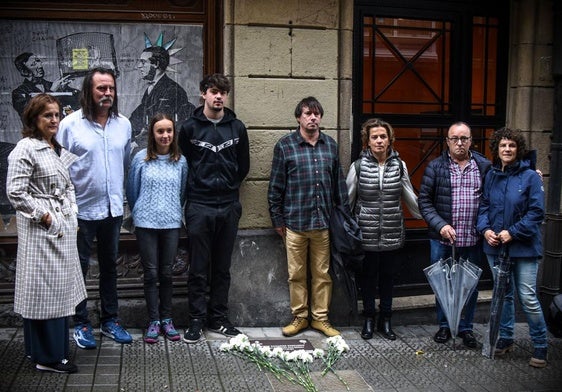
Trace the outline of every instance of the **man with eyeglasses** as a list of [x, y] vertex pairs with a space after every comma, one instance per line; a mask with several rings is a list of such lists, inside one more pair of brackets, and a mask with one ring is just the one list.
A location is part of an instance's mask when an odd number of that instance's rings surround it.
[[[476, 264], [480, 264], [481, 246], [481, 238], [476, 229], [476, 221], [483, 180], [492, 163], [478, 152], [470, 150], [472, 140], [470, 127], [465, 122], [457, 122], [450, 126], [446, 140], [448, 148], [440, 156], [429, 163], [422, 179], [418, 201], [420, 212], [428, 226], [432, 263], [451, 257], [453, 244], [456, 249], [455, 256], [467, 259]], [[475, 349], [477, 342], [473, 332], [473, 318], [479, 292], [475, 289], [463, 310], [458, 330], [458, 336], [462, 338], [464, 346]], [[451, 337], [451, 331], [441, 306], [436, 300], [436, 307], [439, 329], [433, 340], [438, 343], [446, 343]]]

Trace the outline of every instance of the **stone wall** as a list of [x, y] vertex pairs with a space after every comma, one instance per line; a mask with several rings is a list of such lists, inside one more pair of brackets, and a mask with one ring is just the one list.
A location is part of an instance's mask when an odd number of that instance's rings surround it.
[[225, 74], [233, 80], [233, 91], [230, 97], [230, 105], [248, 128], [251, 152], [251, 170], [242, 190], [243, 215], [240, 224], [241, 229], [271, 228], [267, 204], [267, 191], [273, 148], [278, 138], [298, 127], [293, 114], [296, 105], [302, 98], [312, 95], [319, 99], [325, 110], [322, 125], [327, 133], [336, 139], [340, 145], [340, 152], [345, 171], [349, 163], [350, 141], [352, 26], [353, 2], [348, 0], [325, 0], [307, 1], [297, 0], [280, 1], [225, 0], [224, 64]]
[[545, 194], [548, 194], [548, 181], [550, 165], [549, 157], [553, 125], [554, 95], [554, 84], [552, 76], [553, 12], [553, 0], [512, 0], [511, 5], [511, 22], [507, 114], [506, 125], [512, 128], [520, 129], [527, 134], [528, 148], [537, 150], [537, 166], [545, 175]]
[[[238, 239], [233, 256], [230, 300], [232, 321], [239, 325], [250, 326], [282, 325], [290, 319], [286, 263], [282, 240], [272, 231], [267, 205], [267, 191], [273, 146], [282, 135], [296, 128], [297, 124], [293, 115], [295, 105], [305, 96], [315, 95], [326, 109], [323, 124], [326, 131], [339, 142], [341, 158], [345, 171], [350, 160], [350, 149], [353, 0], [288, 0], [284, 1], [224, 0], [224, 71], [234, 84], [229, 105], [248, 127], [250, 140], [251, 170], [241, 192], [243, 211]], [[538, 166], [545, 174], [545, 187], [548, 183], [550, 137], [553, 125], [553, 83], [551, 75], [552, 23], [552, 0], [512, 0], [509, 89], [507, 109], [507, 125], [527, 131], [530, 147], [539, 150]], [[144, 298], [140, 294], [120, 301], [122, 317], [126, 325], [142, 327], [146, 319]], [[344, 295], [335, 285], [330, 318], [338, 325], [353, 324]], [[184, 293], [187, 288], [182, 283], [174, 300], [174, 316], [182, 327], [187, 324], [187, 301]], [[0, 321], [10, 325], [20, 319], [11, 312], [12, 304], [6, 301], [0, 304]], [[428, 308], [423, 310], [425, 320], [434, 321], [434, 309]], [[98, 305], [94, 299], [91, 303], [94, 320]], [[410, 315], [404, 322], [413, 322]]]

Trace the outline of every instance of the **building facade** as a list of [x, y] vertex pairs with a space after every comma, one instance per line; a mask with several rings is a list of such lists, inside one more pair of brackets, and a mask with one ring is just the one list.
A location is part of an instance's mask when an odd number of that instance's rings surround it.
[[[426, 163], [442, 151], [444, 133], [453, 121], [467, 121], [473, 128], [475, 148], [490, 156], [486, 141], [493, 129], [505, 125], [525, 131], [529, 146], [538, 151], [538, 168], [543, 172], [546, 195], [558, 195], [558, 204], [551, 207], [553, 230], [559, 230], [560, 202], [560, 181], [554, 181], [557, 190], [548, 190], [553, 177], [550, 166], [560, 161], [552, 146], [561, 125], [556, 125], [556, 86], [554, 49], [561, 39], [554, 26], [555, 0], [505, 0], [494, 2], [462, 0], [437, 1], [411, 0], [314, 0], [310, 1], [238, 0], [146, 1], [142, 0], [106, 5], [84, 1], [4, 2], [0, 7], [4, 35], [22, 24], [47, 26], [30, 37], [46, 44], [77, 33], [111, 32], [114, 52], [107, 56], [120, 72], [120, 107], [128, 116], [139, 102], [145, 87], [135, 81], [135, 63], [147, 36], [151, 44], [165, 44], [176, 38], [176, 57], [181, 59], [170, 73], [185, 88], [192, 104], [197, 104], [197, 82], [204, 73], [223, 72], [233, 81], [229, 105], [249, 128], [251, 168], [241, 192], [243, 211], [233, 265], [233, 286], [230, 293], [233, 321], [245, 325], [277, 325], [289, 319], [287, 277], [283, 246], [272, 230], [267, 207], [267, 190], [274, 143], [283, 135], [296, 129], [294, 106], [302, 98], [313, 94], [325, 108], [323, 130], [338, 141], [345, 173], [360, 151], [359, 126], [368, 117], [381, 117], [394, 125], [397, 135], [396, 147], [408, 165], [415, 189], [419, 186]], [[407, 243], [397, 285], [399, 295], [430, 293], [421, 269], [428, 264], [429, 250], [423, 222], [408, 219]], [[9, 210], [3, 211], [1, 301], [9, 307], [15, 229]], [[142, 288], [133, 238], [124, 230], [121, 284], [123, 295], [135, 298]], [[547, 267], [550, 278], [544, 287], [550, 294], [560, 290], [560, 249], [553, 248]], [[14, 143], [15, 112], [7, 111], [0, 126], [0, 142]], [[176, 280], [178, 303], [184, 291], [189, 256], [179, 254]], [[336, 320], [344, 323], [350, 317], [336, 289], [333, 307]], [[7, 98], [19, 75], [4, 77], [1, 93]], [[12, 47], [2, 49], [7, 65], [16, 53]], [[71, 56], [85, 55], [90, 62], [94, 54], [76, 51]], [[98, 27], [65, 26], [77, 22]], [[52, 24], [65, 25], [59, 33]], [[9, 109], [9, 98], [0, 108]]]

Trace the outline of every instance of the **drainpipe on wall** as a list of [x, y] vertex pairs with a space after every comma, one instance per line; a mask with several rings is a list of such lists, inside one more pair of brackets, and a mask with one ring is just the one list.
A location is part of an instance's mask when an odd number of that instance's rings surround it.
[[562, 192], [562, 74], [562, 26], [556, 22], [562, 19], [562, 2], [556, 0], [553, 5], [554, 9], [553, 53], [552, 66], [554, 85], [554, 113], [550, 157], [550, 169], [549, 190], [547, 199], [545, 219], [544, 252], [542, 279], [542, 284], [540, 288], [541, 301], [545, 315], [548, 314], [548, 307], [551, 303], [553, 297], [560, 293], [562, 267], [562, 206], [561, 202]]

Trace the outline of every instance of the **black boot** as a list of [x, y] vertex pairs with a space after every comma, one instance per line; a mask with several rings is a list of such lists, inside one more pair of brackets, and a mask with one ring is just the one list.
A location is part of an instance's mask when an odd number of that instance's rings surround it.
[[391, 327], [391, 318], [389, 314], [381, 314], [378, 320], [377, 325], [377, 331], [381, 333], [385, 338], [391, 340], [395, 340], [396, 336]]
[[370, 339], [373, 337], [374, 325], [374, 318], [372, 317], [365, 317], [363, 328], [361, 332], [361, 337], [364, 339]]

